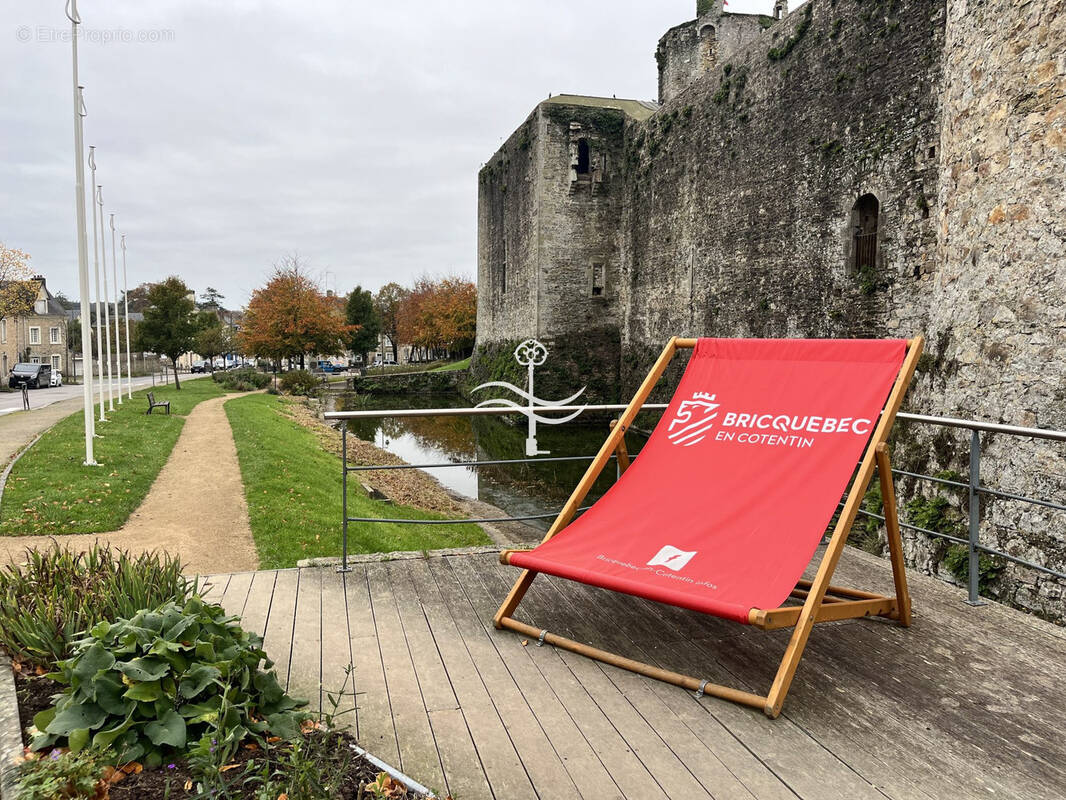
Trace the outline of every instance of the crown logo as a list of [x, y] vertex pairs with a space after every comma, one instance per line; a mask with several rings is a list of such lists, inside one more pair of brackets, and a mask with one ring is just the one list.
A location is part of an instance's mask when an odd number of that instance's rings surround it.
[[693, 396], [693, 400], [698, 400], [715, 401], [717, 395], [706, 392], [694, 392]]

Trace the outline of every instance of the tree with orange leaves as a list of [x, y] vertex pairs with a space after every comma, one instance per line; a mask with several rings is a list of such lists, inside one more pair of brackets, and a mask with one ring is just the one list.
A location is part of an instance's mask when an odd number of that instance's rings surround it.
[[400, 340], [419, 348], [426, 357], [455, 353], [461, 354], [473, 347], [476, 324], [476, 286], [471, 282], [456, 275], [434, 280], [424, 276], [416, 281], [413, 287], [401, 301], [397, 311], [397, 329]]
[[270, 280], [265, 287], [255, 290], [248, 305], [240, 333], [242, 348], [250, 354], [277, 362], [286, 357], [292, 360], [299, 358], [302, 367], [305, 354], [335, 355], [345, 351], [345, 343], [355, 329], [345, 322], [343, 302], [338, 298], [325, 296], [307, 273], [296, 256], [290, 256], [278, 263]]

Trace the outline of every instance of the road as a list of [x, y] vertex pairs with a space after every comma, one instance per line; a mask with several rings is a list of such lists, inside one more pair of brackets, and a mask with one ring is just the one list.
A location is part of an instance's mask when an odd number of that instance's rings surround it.
[[[53, 388], [29, 390], [29, 395], [31, 412], [36, 409], [42, 408], [64, 400], [82, 396], [82, 386], [78, 384]], [[22, 401], [21, 392], [15, 391], [10, 393], [0, 393], [0, 416], [22, 410]], [[132, 382], [134, 390], [152, 386], [154, 378], [150, 377], [134, 378]], [[99, 386], [94, 386], [94, 401], [98, 406], [99, 400]], [[203, 377], [197, 376], [181, 375], [182, 381], [192, 377]], [[160, 376], [156, 375], [154, 380], [157, 385], [161, 382]], [[125, 378], [123, 382], [124, 390], [126, 383]]]

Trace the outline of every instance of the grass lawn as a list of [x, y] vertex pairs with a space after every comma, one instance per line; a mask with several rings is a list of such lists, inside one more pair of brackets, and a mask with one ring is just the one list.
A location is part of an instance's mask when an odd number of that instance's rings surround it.
[[146, 390], [135, 391], [132, 399], [107, 414], [107, 423], [97, 423], [94, 455], [100, 466], [84, 467], [84, 430], [81, 410], [57, 423], [17, 462], [8, 479], [0, 505], [0, 535], [54, 535], [113, 531], [121, 527], [142, 501], [174, 447], [187, 415], [198, 402], [224, 394], [216, 383], [209, 379], [183, 381], [180, 393], [172, 385], [152, 388], [157, 401], [171, 400], [171, 417], [158, 410], [147, 416]]
[[466, 358], [466, 359], [441, 366], [430, 371], [437, 372], [442, 372], [464, 370], [469, 368], [470, 364], [470, 358]]
[[[227, 402], [225, 408], [235, 440], [248, 502], [250, 519], [262, 569], [293, 567], [299, 559], [341, 555], [341, 463], [336, 456], [323, 450], [313, 433], [279, 412], [283, 404], [294, 401], [272, 395], [252, 395]], [[352, 523], [349, 528], [349, 553], [405, 551], [488, 544], [490, 539], [474, 524], [431, 526], [376, 523], [366, 524]], [[351, 517], [382, 517], [420, 519], [441, 519], [440, 515], [369, 499], [355, 480], [349, 482], [348, 512]]]

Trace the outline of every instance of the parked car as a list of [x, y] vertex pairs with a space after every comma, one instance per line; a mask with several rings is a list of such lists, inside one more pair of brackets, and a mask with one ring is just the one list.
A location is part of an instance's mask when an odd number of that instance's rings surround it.
[[63, 377], [61, 372], [57, 370], [52, 371], [49, 385], [54, 388], [57, 387], [62, 387], [63, 383], [62, 382]]
[[331, 361], [320, 361], [318, 366], [323, 372], [330, 373], [334, 372], [336, 368]]
[[202, 361], [197, 361], [192, 363], [190, 370], [191, 373], [206, 373], [208, 370], [208, 366], [206, 362]]
[[51, 368], [50, 364], [32, 363], [16, 363], [9, 376], [9, 388], [19, 388], [24, 382], [30, 389], [43, 388], [51, 385]]

